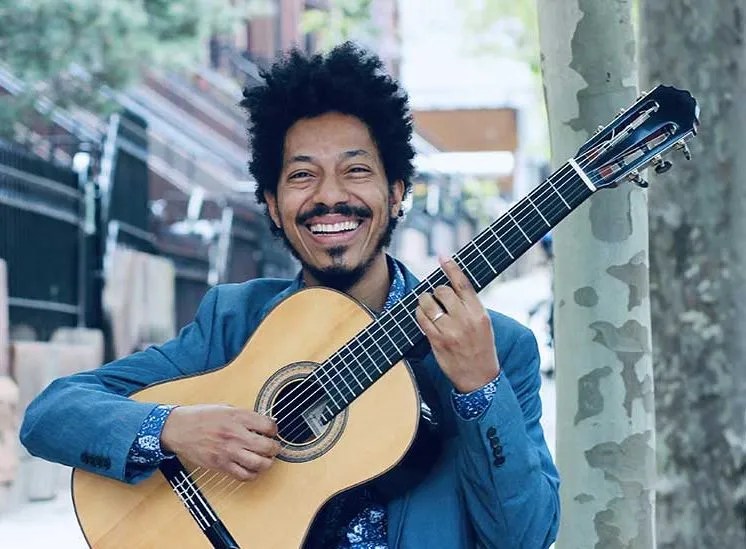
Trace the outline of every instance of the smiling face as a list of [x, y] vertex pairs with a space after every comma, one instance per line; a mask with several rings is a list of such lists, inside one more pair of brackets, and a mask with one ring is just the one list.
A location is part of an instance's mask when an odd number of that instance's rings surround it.
[[301, 119], [289, 128], [285, 138], [282, 168], [276, 194], [265, 193], [269, 212], [275, 225], [282, 229], [285, 239], [302, 264], [307, 283], [318, 283], [345, 291], [372, 271], [385, 273], [386, 266], [383, 248], [390, 234], [390, 221], [400, 211], [404, 185], [399, 180], [390, 188], [379, 153], [366, 125], [356, 117], [337, 113], [327, 113], [316, 117]]

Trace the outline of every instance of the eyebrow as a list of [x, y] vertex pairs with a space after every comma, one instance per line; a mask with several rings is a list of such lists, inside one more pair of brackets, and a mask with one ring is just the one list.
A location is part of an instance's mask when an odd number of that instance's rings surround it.
[[[354, 150], [349, 150], [342, 153], [339, 156], [340, 159], [346, 159], [353, 158], [359, 156], [364, 156], [371, 157], [372, 155], [367, 151], [363, 149], [356, 149]], [[311, 155], [296, 155], [288, 158], [286, 165], [296, 162], [304, 162], [313, 163], [314, 159]]]

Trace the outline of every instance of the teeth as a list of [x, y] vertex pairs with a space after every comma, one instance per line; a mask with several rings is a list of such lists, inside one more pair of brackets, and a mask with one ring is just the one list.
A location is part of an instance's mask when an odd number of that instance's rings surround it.
[[315, 224], [310, 226], [310, 230], [314, 233], [334, 233], [355, 230], [361, 223], [357, 221], [346, 221], [333, 224]]

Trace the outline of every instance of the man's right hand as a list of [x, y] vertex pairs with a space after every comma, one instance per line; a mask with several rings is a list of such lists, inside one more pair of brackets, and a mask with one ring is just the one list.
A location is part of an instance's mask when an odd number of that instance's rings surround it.
[[254, 480], [259, 473], [269, 468], [281, 449], [280, 443], [273, 438], [277, 436], [277, 426], [273, 420], [256, 412], [225, 405], [191, 405], [177, 407], [172, 410], [162, 429], [160, 440], [162, 449], [176, 454], [192, 464], [226, 473], [241, 481]]

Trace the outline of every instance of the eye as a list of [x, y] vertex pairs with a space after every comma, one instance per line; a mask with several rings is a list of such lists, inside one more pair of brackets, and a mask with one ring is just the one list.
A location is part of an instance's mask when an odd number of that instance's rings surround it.
[[304, 170], [294, 172], [288, 176], [288, 179], [301, 179], [310, 177], [314, 176], [309, 172]]
[[348, 173], [361, 174], [366, 174], [371, 172], [371, 170], [365, 166], [357, 165], [350, 167], [347, 171]]

